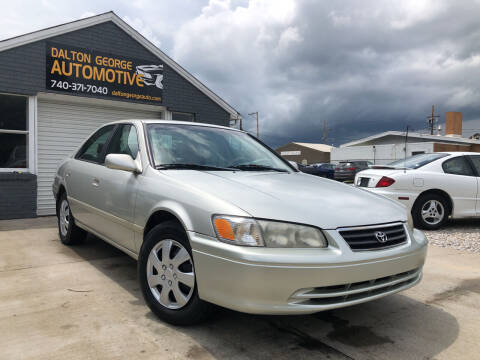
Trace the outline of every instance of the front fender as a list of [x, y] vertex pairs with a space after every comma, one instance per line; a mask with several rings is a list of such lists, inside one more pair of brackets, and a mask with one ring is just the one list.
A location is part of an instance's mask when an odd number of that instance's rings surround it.
[[211, 218], [213, 214], [226, 214], [240, 216], [250, 216], [248, 213], [229, 202], [216, 197], [211, 194], [197, 189], [190, 184], [185, 184], [177, 181], [173, 181], [167, 176], [160, 176], [154, 172], [147, 169], [146, 175], [139, 178], [136, 203], [135, 216], [135, 224], [144, 229], [149, 219], [155, 212], [162, 211], [167, 211], [176, 217], [183, 224], [185, 231], [192, 231], [210, 236], [215, 236]]

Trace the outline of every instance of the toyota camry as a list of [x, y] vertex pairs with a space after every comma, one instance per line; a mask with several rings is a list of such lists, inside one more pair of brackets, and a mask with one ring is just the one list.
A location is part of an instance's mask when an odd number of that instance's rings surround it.
[[240, 130], [206, 124], [151, 120], [131, 120], [106, 124], [93, 133], [76, 152], [59, 166], [53, 185], [57, 206], [59, 237], [65, 245], [80, 243], [87, 233], [92, 233], [138, 260], [138, 278], [146, 303], [154, 313], [167, 322], [185, 325], [205, 320], [217, 305], [243, 312], [258, 314], [305, 314], [362, 303], [410, 288], [420, 281], [427, 247], [425, 235], [413, 227], [405, 207], [387, 198], [347, 185], [300, 172], [256, 138]]

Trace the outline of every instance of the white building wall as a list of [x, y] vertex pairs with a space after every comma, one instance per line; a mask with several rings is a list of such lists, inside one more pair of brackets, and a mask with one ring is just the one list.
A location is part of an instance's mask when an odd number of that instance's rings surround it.
[[[337, 163], [341, 161], [352, 160], [365, 160], [377, 164], [386, 164], [405, 157], [405, 150], [404, 152], [405, 144], [403, 143], [399, 143], [395, 144], [376, 145], [360, 146], [356, 146], [332, 148], [331, 153], [331, 163]], [[423, 142], [419, 143], [407, 143], [407, 157], [410, 156], [415, 152], [420, 152], [429, 153], [433, 152], [433, 142]]]
[[55, 201], [52, 191], [52, 185], [56, 170], [61, 161], [72, 153], [98, 128], [105, 123], [125, 119], [161, 119], [164, 115], [164, 107], [139, 104], [132, 104], [115, 101], [79, 98], [68, 96], [47, 95], [38, 98], [37, 109], [37, 215], [55, 215]]

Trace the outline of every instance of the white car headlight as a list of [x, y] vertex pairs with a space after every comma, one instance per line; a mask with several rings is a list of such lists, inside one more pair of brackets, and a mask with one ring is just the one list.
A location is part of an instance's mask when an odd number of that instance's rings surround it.
[[213, 216], [213, 223], [218, 238], [222, 241], [233, 244], [251, 246], [262, 246], [280, 248], [324, 248], [328, 246], [327, 240], [321, 231], [315, 227], [275, 221], [259, 220], [233, 216], [220, 216]]

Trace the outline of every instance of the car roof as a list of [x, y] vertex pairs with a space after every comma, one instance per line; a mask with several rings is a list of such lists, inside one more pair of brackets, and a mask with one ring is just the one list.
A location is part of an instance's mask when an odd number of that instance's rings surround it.
[[245, 132], [241, 130], [234, 128], [223, 126], [206, 123], [191, 122], [185, 121], [168, 120], [148, 119], [125, 119], [111, 122], [105, 125], [119, 124], [124, 123], [136, 123], [140, 125], [145, 124], [161, 124], [182, 125], [186, 125], [204, 127], [211, 127], [230, 130], [234, 131]]
[[450, 155], [480, 155], [480, 152], [440, 152], [442, 153]]

